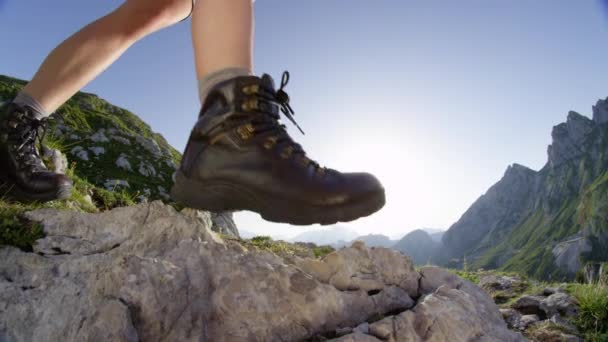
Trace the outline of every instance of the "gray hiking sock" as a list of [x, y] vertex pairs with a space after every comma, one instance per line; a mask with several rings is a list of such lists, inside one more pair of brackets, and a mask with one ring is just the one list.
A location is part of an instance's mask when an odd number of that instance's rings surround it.
[[219, 83], [236, 77], [252, 75], [251, 71], [245, 68], [237, 67], [230, 67], [213, 72], [207, 75], [198, 81], [199, 97], [201, 103], [204, 103], [205, 99], [209, 92], [213, 87]]
[[32, 109], [32, 111], [35, 116], [35, 118], [39, 120], [50, 116], [50, 113], [47, 113], [40, 103], [35, 99], [28, 94], [23, 91], [20, 91], [12, 102], [20, 106], [26, 106]]

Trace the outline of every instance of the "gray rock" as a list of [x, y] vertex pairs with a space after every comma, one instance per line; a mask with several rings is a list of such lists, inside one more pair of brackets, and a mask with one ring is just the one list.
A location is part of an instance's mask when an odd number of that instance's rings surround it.
[[520, 319], [520, 330], [524, 330], [529, 326], [539, 321], [540, 321], [540, 319], [538, 315], [532, 314], [534, 315], [522, 315]]
[[219, 233], [234, 237], [235, 238], [240, 238], [239, 232], [237, 227], [233, 219], [233, 212], [224, 212], [222, 213], [211, 213], [212, 226], [212, 230]]
[[504, 291], [511, 290], [514, 284], [521, 284], [521, 279], [517, 277], [510, 276], [492, 275], [484, 275], [480, 277], [478, 285], [485, 290], [492, 292], [493, 291]]
[[128, 139], [124, 137], [116, 135], [110, 135], [110, 139], [118, 142], [125, 145], [131, 145], [131, 141]]
[[545, 317], [545, 312], [541, 308], [541, 303], [545, 298], [540, 296], [524, 295], [511, 305], [512, 308], [526, 315], [530, 315], [533, 314]]
[[565, 293], [555, 293], [542, 300], [540, 304], [540, 309], [544, 311], [547, 317], [551, 317], [557, 314], [559, 314], [565, 317], [571, 317], [575, 315], [578, 311], [578, 306], [575, 299], [569, 295]]
[[73, 156], [74, 155], [80, 159], [86, 161], [90, 160], [89, 159], [88, 151], [86, 151], [83, 147], [79, 146], [75, 146], [77, 147], [72, 148], [70, 152]]
[[415, 302], [407, 294], [418, 293], [418, 274], [413, 268], [410, 260], [396, 252], [381, 248], [369, 249], [361, 244], [335, 252], [311, 264], [301, 260], [295, 264], [271, 253], [255, 250], [249, 251], [235, 242], [222, 240], [210, 230], [210, 223], [176, 212], [172, 207], [155, 202], [116, 209], [98, 214], [41, 209], [26, 214], [29, 219], [42, 222], [46, 236], [35, 244], [36, 253], [28, 253], [9, 246], [0, 250], [0, 336], [10, 341], [152, 341], [161, 339], [167, 341], [288, 341], [304, 340], [349, 327], [365, 331], [366, 322], [378, 317], [393, 321], [393, 325], [370, 324], [367, 333], [358, 332], [341, 337], [341, 341], [379, 341], [371, 335], [386, 329], [393, 340], [508, 341], [523, 341], [522, 337], [508, 330], [496, 307], [482, 290], [464, 281], [453, 286], [444, 285]]
[[134, 137], [139, 145], [140, 144], [146, 150], [154, 155], [154, 157], [159, 158], [163, 155], [161, 150], [157, 143], [152, 139], [143, 137], [143, 136], [138, 135]]
[[543, 295], [545, 296], [549, 296], [556, 293], [565, 293], [566, 291], [561, 287], [548, 287], [544, 289], [543, 290]]
[[554, 314], [548, 321], [556, 325], [560, 326], [563, 330], [572, 334], [578, 334], [579, 332], [577, 328], [573, 324], [566, 320], [560, 315], [558, 314]]
[[89, 137], [90, 140], [94, 142], [101, 143], [103, 143], [110, 142], [110, 141], [105, 134], [105, 130], [106, 129], [102, 128], [100, 129]]
[[65, 174], [67, 170], [68, 165], [68, 161], [66, 156], [58, 150], [54, 149], [50, 149], [46, 148], [43, 154], [45, 158], [49, 159], [51, 163], [50, 168], [53, 172], [61, 174]]
[[109, 179], [104, 182], [104, 186], [107, 190], [112, 191], [118, 188], [122, 187], [126, 188], [130, 187], [128, 181], [122, 180], [113, 179]]
[[69, 135], [69, 139], [72, 140], [79, 140], [82, 138], [79, 135], [75, 134], [73, 134], [73, 133]]
[[597, 101], [596, 105], [592, 107], [593, 115], [593, 119], [596, 123], [601, 124], [608, 122], [608, 98], [604, 100], [601, 99]]
[[138, 170], [140, 174], [146, 177], [151, 177], [156, 176], [156, 169], [148, 162], [141, 161]]
[[101, 155], [105, 154], [106, 151], [104, 147], [94, 146], [93, 147], [89, 147], [89, 150], [97, 157], [99, 157]]
[[500, 309], [500, 312], [507, 325], [510, 329], [515, 329], [519, 330], [521, 326], [521, 318], [522, 316], [517, 310], [513, 309]]
[[566, 269], [571, 273], [576, 273], [581, 266], [579, 258], [581, 254], [592, 250], [592, 246], [588, 239], [577, 234], [577, 235], [568, 238], [564, 241], [559, 243], [552, 249], [552, 253], [555, 258], [555, 264]]
[[121, 168], [127, 171], [132, 171], [132, 168], [130, 163], [127, 157], [124, 153], [121, 153], [115, 163], [117, 167]]

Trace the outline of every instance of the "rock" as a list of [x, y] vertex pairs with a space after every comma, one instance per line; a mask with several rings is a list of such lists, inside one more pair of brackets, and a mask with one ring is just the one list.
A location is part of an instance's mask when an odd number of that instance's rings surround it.
[[608, 98], [604, 100], [601, 99], [597, 101], [596, 105], [592, 107], [593, 115], [593, 121], [594, 121], [599, 124], [603, 124], [607, 122], [608, 122]]
[[131, 145], [131, 141], [128, 139], [127, 138], [116, 135], [112, 135], [111, 134], [110, 139], [120, 142], [122, 144], [127, 145]]
[[520, 328], [521, 330], [525, 330], [528, 326], [537, 322], [541, 320], [540, 319], [538, 315], [532, 314], [534, 315], [522, 315], [520, 319]]
[[61, 174], [65, 174], [68, 166], [68, 162], [66, 156], [58, 150], [46, 148], [43, 153], [43, 157], [49, 160], [51, 165], [49, 165], [51, 171]]
[[439, 288], [440, 286], [445, 285], [452, 287], [456, 287], [461, 286], [463, 282], [460, 278], [455, 275], [444, 270], [438, 267], [430, 266], [425, 266], [420, 269], [420, 273], [421, 277], [420, 282], [420, 292], [423, 294], [428, 294], [433, 292]]
[[559, 287], [548, 287], [543, 290], [543, 295], [545, 296], [549, 296], [556, 293], [564, 293], [566, 292], [563, 288]]
[[105, 130], [104, 128], [100, 128], [96, 133], [92, 134], [89, 138], [91, 141], [99, 143], [103, 143], [110, 142], [110, 141], [105, 134]]
[[146, 150], [154, 155], [154, 157], [158, 158], [162, 157], [162, 152], [160, 148], [156, 142], [152, 139], [143, 137], [143, 136], [138, 135], [134, 137], [139, 145], [140, 144]]
[[522, 316], [517, 310], [513, 309], [500, 309], [500, 312], [507, 325], [510, 329], [520, 329], [521, 325], [521, 318]]
[[554, 314], [548, 321], [556, 325], [561, 327], [564, 331], [573, 334], [578, 334], [579, 332], [577, 328], [574, 325], [563, 318], [558, 314]]
[[521, 284], [521, 279], [517, 278], [518, 277], [495, 275], [484, 275], [480, 277], [478, 285], [485, 290], [491, 292], [496, 291], [500, 291], [511, 290], [514, 284]]
[[403, 289], [409, 297], [416, 297], [418, 293], [418, 282], [419, 276], [414, 270], [413, 263], [407, 256], [403, 256], [399, 252], [382, 248], [368, 249], [362, 241], [355, 241], [351, 247], [341, 249], [339, 253], [331, 253], [322, 260], [308, 259], [297, 259], [295, 263], [303, 270], [311, 274], [322, 282], [333, 286], [342, 291], [352, 291], [363, 290], [371, 293], [382, 290], [387, 286], [397, 286]]
[[79, 135], [75, 134], [73, 134], [73, 133], [69, 135], [69, 139], [72, 140], [79, 140], [82, 138]]
[[575, 299], [569, 295], [565, 293], [555, 293], [543, 299], [540, 303], [540, 309], [544, 311], [547, 317], [551, 317], [555, 315], [555, 314], [559, 314], [565, 317], [571, 317], [575, 315], [578, 311], [578, 307]]
[[368, 322], [366, 322], [361, 324], [352, 330], [354, 331], [352, 332], [357, 332], [365, 334], [369, 334], [369, 330], [370, 326]]
[[89, 150], [97, 157], [101, 155], [105, 154], [106, 151], [104, 147], [94, 146], [93, 147], [89, 147]]
[[565, 162], [576, 158], [585, 153], [581, 149], [581, 145], [583, 141], [589, 134], [595, 125], [594, 122], [578, 113], [570, 111], [568, 115], [566, 123], [562, 123], [554, 127], [552, 133], [552, 143], [548, 149], [549, 162], [552, 167], [557, 167]]
[[81, 146], [77, 146], [73, 148], [72, 148], [70, 152], [71, 154], [76, 156], [77, 157], [82, 160], [87, 161], [89, 160], [89, 156], [87, 151], [82, 147]]
[[573, 334], [562, 331], [563, 328], [550, 322], [544, 321], [540, 323], [535, 325], [534, 324], [534, 329], [529, 329], [527, 332], [528, 336], [534, 341], [563, 342], [582, 342], [583, 339]]
[[148, 162], [146, 162], [142, 161], [143, 162], [140, 162], [139, 168], [138, 170], [140, 174], [146, 177], [151, 177], [156, 176], [156, 169]]
[[239, 232], [237, 227], [233, 219], [233, 212], [224, 212], [222, 213], [211, 213], [212, 226], [212, 230], [216, 232], [230, 236], [236, 238], [240, 238]]
[[524, 295], [511, 305], [512, 308], [515, 309], [521, 313], [528, 315], [533, 314], [538, 315], [541, 317], [546, 317], [545, 312], [541, 308], [541, 303], [545, 298], [540, 296]]
[[580, 261], [578, 256], [585, 252], [589, 252], [592, 250], [592, 246], [590, 242], [587, 238], [577, 234], [566, 239], [566, 240], [559, 243], [553, 248], [552, 253], [555, 258], [555, 264], [566, 269], [571, 273], [577, 272], [581, 267]]
[[117, 167], [121, 168], [127, 171], [132, 171], [132, 168], [130, 163], [127, 157], [124, 153], [121, 153], [115, 163]]
[[106, 188], [106, 190], [112, 191], [116, 189], [121, 187], [125, 188], [129, 188], [130, 186], [128, 182], [124, 180], [111, 179], [104, 181], [104, 188]]
[[[482, 290], [467, 282], [453, 282], [453, 286], [445, 285], [415, 301], [408, 294], [418, 293], [418, 274], [407, 257], [383, 248], [369, 249], [363, 244], [356, 244], [315, 261], [310, 270], [297, 264], [265, 251], [247, 250], [235, 241], [224, 241], [211, 231], [210, 223], [175, 211], [172, 207], [156, 202], [120, 208], [98, 214], [42, 209], [28, 213], [26, 218], [42, 223], [46, 236], [35, 244], [35, 254], [10, 247], [0, 248], [0, 337], [9, 341], [153, 341], [161, 339], [167, 341], [292, 341], [335, 337], [337, 331], [351, 328], [353, 333], [340, 337], [339, 341], [379, 341], [373, 334], [388, 334], [393, 341], [468, 341], [524, 341], [521, 336], [508, 330], [496, 307]], [[335, 265], [342, 267], [334, 280]], [[393, 321], [392, 325], [379, 323]]]

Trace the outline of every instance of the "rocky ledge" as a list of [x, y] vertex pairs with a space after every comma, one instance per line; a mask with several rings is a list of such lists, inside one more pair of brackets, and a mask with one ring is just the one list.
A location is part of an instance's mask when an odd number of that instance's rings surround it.
[[492, 299], [479, 288], [439, 268], [425, 267], [416, 272], [410, 259], [397, 252], [382, 248], [369, 248], [359, 242], [319, 259], [281, 257], [265, 251], [248, 250], [237, 242], [223, 240], [210, 230], [212, 217], [187, 211], [178, 212], [159, 201], [95, 214], [41, 209], [27, 214], [27, 218], [43, 225], [47, 237], [38, 241], [32, 254], [8, 246], [0, 249], [0, 341], [299, 341], [304, 340], [377, 341], [521, 341], [524, 337], [508, 329]]

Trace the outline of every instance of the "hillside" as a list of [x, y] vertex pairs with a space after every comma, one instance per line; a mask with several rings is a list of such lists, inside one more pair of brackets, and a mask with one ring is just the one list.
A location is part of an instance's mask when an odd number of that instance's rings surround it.
[[[62, 151], [74, 165], [76, 175], [97, 186], [110, 190], [123, 190], [136, 197], [167, 200], [173, 174], [181, 158], [180, 153], [170, 146], [161, 135], [152, 131], [150, 127], [137, 116], [129, 111], [115, 106], [92, 94], [80, 92], [60, 108], [52, 118], [48, 135], [49, 145]], [[0, 75], [0, 101], [7, 101], [13, 98], [26, 81]]]
[[434, 261], [438, 249], [441, 244], [433, 240], [432, 236], [426, 231], [421, 229], [417, 229], [409, 233], [391, 247], [411, 257], [415, 264], [425, 264]]
[[[172, 177], [181, 159], [180, 153], [168, 144], [160, 134], [156, 133], [134, 113], [113, 105], [93, 94], [79, 92], [52, 116], [45, 141], [51, 152], [46, 161], [49, 166], [67, 174], [75, 182], [72, 197], [66, 201], [53, 201], [42, 204], [33, 203], [27, 204], [12, 202], [5, 196], [9, 185], [0, 182], [0, 245], [11, 245], [29, 250], [34, 240], [43, 236], [40, 227], [23, 222], [22, 215], [26, 211], [39, 208], [69, 209], [92, 213], [148, 201], [159, 200], [171, 203], [168, 193], [172, 183]], [[0, 74], [0, 103], [11, 100], [27, 82]], [[210, 215], [215, 230], [229, 235], [238, 236], [238, 231], [232, 219], [231, 213], [214, 213]]]
[[608, 261], [608, 100], [599, 100], [593, 108], [593, 120], [573, 111], [569, 112], [566, 122], [553, 127], [552, 142], [548, 149], [548, 162], [539, 172], [517, 164], [509, 166], [502, 179], [481, 196], [445, 234], [442, 239], [446, 252], [443, 263], [461, 267], [465, 256], [473, 267], [489, 269], [498, 268], [505, 270], [520, 271], [541, 279], [557, 279], [572, 278], [583, 264]]

